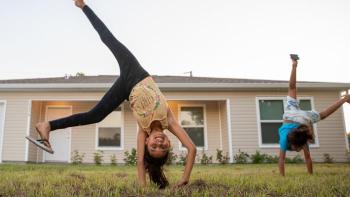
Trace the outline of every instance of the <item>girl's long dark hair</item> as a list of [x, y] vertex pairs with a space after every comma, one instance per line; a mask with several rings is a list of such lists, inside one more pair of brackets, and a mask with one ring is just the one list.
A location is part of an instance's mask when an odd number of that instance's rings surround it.
[[303, 147], [303, 146], [307, 144], [308, 141], [313, 140], [313, 136], [314, 135], [310, 134], [309, 129], [306, 125], [300, 125], [299, 127], [295, 129], [290, 133], [288, 135], [288, 142], [292, 145], [293, 145], [297, 148]]
[[158, 185], [160, 189], [162, 189], [169, 185], [169, 183], [163, 171], [163, 165], [167, 162], [168, 158], [168, 151], [165, 156], [160, 158], [155, 158], [150, 155], [146, 144], [145, 149], [144, 158], [144, 162], [145, 168], [149, 175], [150, 180]]

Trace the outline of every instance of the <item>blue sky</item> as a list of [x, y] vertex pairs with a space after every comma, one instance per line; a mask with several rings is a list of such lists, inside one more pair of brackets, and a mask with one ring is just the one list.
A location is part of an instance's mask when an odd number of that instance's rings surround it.
[[[256, 0], [175, 0], [140, 0], [136, 1], [114, 0], [95, 1], [91, 0], [86, 2], [106, 24], [120, 41], [128, 47], [151, 74], [164, 75], [182, 75], [191, 70], [195, 76], [268, 79], [288, 80], [290, 68], [289, 53], [299, 53], [301, 60], [298, 69], [298, 80], [309, 81], [342, 82], [350, 83], [349, 72], [350, 59], [348, 54], [350, 50], [350, 0], [295, 0], [291, 1], [271, 0], [262, 1]], [[71, 0], [58, 1], [36, 0], [25, 1], [15, 0], [8, 1], [0, 0], [0, 64], [1, 68], [0, 79], [61, 76], [82, 72], [88, 75], [109, 74], [119, 74], [117, 63], [109, 51], [100, 41], [97, 35], [82, 12], [76, 8]], [[346, 112], [350, 113], [349, 105], [345, 105]], [[347, 117], [348, 125], [350, 121]]]

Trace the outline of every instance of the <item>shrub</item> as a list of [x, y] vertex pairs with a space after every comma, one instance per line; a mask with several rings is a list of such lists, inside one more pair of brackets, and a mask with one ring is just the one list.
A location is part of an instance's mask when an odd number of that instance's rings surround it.
[[227, 164], [229, 161], [229, 157], [227, 151], [225, 155], [223, 155], [223, 150], [216, 149], [216, 159], [219, 163], [223, 164]]
[[249, 154], [245, 152], [244, 152], [239, 149], [238, 152], [234, 157], [235, 160], [237, 164], [243, 164], [248, 162]]
[[77, 164], [81, 164], [82, 163], [85, 156], [85, 153], [79, 154], [78, 150], [74, 150], [71, 158], [72, 162], [72, 164], [77, 165]]
[[293, 163], [300, 163], [304, 162], [304, 161], [300, 155], [296, 155], [296, 156], [292, 158]]
[[170, 148], [169, 151], [168, 155], [168, 159], [166, 163], [166, 165], [168, 165], [172, 164], [177, 160], [178, 156], [174, 153], [172, 148]]
[[207, 164], [211, 164], [213, 159], [212, 158], [214, 157], [206, 155], [206, 154], [203, 149], [202, 156], [200, 159], [200, 163], [206, 165]]
[[280, 158], [276, 155], [266, 155], [265, 159], [265, 163], [278, 163], [279, 159]]
[[136, 153], [136, 149], [134, 148], [133, 147], [130, 154], [129, 151], [125, 151], [124, 154], [124, 159], [123, 159], [126, 165], [136, 165], [137, 157]]
[[347, 151], [346, 154], [348, 163], [350, 163], [350, 151]]
[[261, 154], [260, 151], [256, 151], [256, 153], [251, 155], [250, 157], [252, 161], [252, 163], [256, 163], [254, 164], [260, 163], [264, 163], [266, 159], [267, 155], [265, 154]]
[[325, 153], [323, 155], [324, 162], [327, 163], [333, 163], [334, 161], [334, 159], [329, 155], [331, 154]]
[[115, 166], [117, 163], [117, 159], [115, 154], [112, 154], [110, 158], [111, 164], [111, 165]]
[[182, 152], [179, 156], [179, 160], [175, 163], [181, 165], [186, 165], [186, 155], [183, 153]]
[[103, 151], [100, 150], [94, 153], [94, 161], [96, 165], [101, 165], [103, 161]]
[[304, 161], [301, 157], [300, 155], [297, 155], [292, 158], [290, 158], [286, 157], [285, 162], [286, 163], [302, 163]]

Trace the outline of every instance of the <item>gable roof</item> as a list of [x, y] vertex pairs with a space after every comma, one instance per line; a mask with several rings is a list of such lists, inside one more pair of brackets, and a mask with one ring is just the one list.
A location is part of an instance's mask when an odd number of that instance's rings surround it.
[[[231, 78], [201, 77], [177, 76], [160, 76], [154, 75], [153, 77], [161, 89], [181, 91], [220, 91], [240, 89], [241, 90], [272, 90], [281, 89], [285, 90], [288, 86], [288, 81], [274, 80], [249, 79]], [[98, 91], [108, 89], [111, 85], [119, 76], [115, 75], [100, 75], [96, 76], [76, 76], [64, 77], [42, 78], [20, 79], [0, 80], [0, 91], [37, 91], [41, 90], [62, 91], [74, 91], [78, 90], [83, 91]], [[313, 90], [329, 89], [336, 90], [343, 90], [350, 89], [350, 83], [340, 83], [318, 82], [307, 82], [298, 82], [298, 88]]]

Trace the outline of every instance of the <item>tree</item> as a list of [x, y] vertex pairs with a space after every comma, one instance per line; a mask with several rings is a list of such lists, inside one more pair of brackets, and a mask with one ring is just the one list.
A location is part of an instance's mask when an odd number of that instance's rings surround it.
[[77, 72], [75, 76], [78, 77], [84, 76], [86, 75], [82, 72]]

